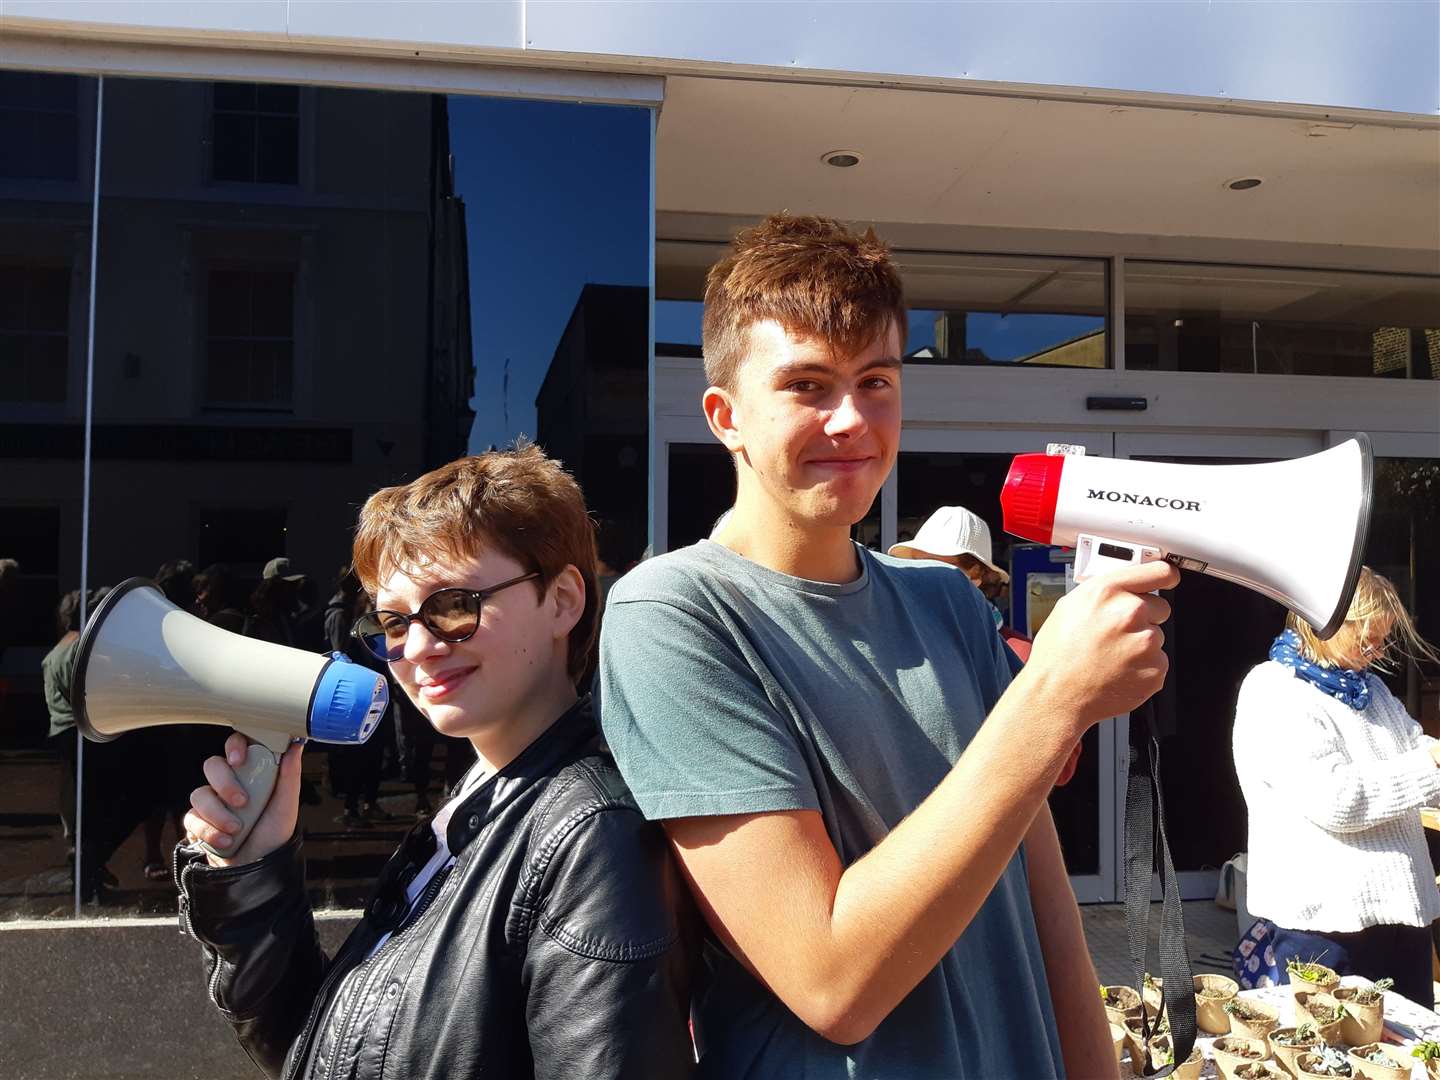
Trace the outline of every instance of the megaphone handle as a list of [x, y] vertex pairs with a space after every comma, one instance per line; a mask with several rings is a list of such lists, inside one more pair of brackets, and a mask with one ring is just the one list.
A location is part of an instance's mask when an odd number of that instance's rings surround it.
[[253, 741], [248, 744], [246, 760], [233, 769], [237, 779], [246, 792], [248, 798], [244, 806], [229, 809], [241, 822], [240, 832], [231, 834], [232, 843], [228, 850], [219, 850], [202, 841], [198, 846], [219, 858], [232, 858], [240, 849], [254, 825], [265, 809], [273, 792], [278, 776], [279, 756], [263, 743]]

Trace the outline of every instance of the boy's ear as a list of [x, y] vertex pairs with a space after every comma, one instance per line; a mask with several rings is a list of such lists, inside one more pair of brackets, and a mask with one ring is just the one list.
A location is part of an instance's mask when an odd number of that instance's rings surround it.
[[552, 582], [549, 590], [555, 618], [554, 634], [557, 639], [567, 638], [584, 613], [586, 605], [586, 591], [582, 575], [574, 565], [567, 565]]
[[743, 440], [739, 427], [739, 411], [732, 392], [717, 386], [709, 386], [702, 397], [702, 407], [709, 427], [713, 435], [732, 453], [743, 450]]

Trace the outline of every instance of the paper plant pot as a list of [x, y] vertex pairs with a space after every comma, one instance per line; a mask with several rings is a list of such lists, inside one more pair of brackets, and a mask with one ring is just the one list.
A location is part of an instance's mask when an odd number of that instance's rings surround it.
[[[1198, 1043], [1192, 1049], [1189, 1058], [1175, 1068], [1171, 1075], [1176, 1080], [1200, 1080], [1204, 1064], [1204, 1058]], [[1151, 1065], [1158, 1069], [1164, 1065], [1173, 1052], [1173, 1042], [1169, 1034], [1152, 1038], [1150, 1045]]]
[[[1414, 1059], [1409, 1057], [1400, 1057], [1401, 1050], [1390, 1051], [1381, 1046], [1377, 1041], [1369, 1044], [1357, 1046], [1350, 1051], [1348, 1057], [1354, 1076], [1363, 1080], [1410, 1080]], [[1361, 1056], [1364, 1052], [1377, 1050], [1388, 1059], [1384, 1064], [1374, 1062]]]
[[1125, 1027], [1125, 1043], [1126, 1049], [1129, 1054], [1130, 1065], [1133, 1075], [1140, 1077], [1144, 1075], [1145, 1065], [1148, 1059], [1148, 1053], [1140, 1026], [1140, 1020], [1138, 1016], [1134, 1016], [1127, 1019]]
[[1153, 1017], [1163, 1012], [1164, 1007], [1163, 986], [1163, 979], [1152, 979], [1150, 984], [1143, 987], [1142, 994], [1145, 1006]]
[[1234, 998], [1239, 990], [1238, 984], [1226, 976], [1215, 974], [1194, 975], [1194, 985], [1196, 1000], [1196, 1019], [1199, 1030], [1207, 1034], [1220, 1035], [1231, 1031], [1230, 1017], [1224, 1012], [1224, 1004]]
[[1130, 987], [1121, 984], [1101, 987], [1107, 992], [1104, 1002], [1105, 1011], [1110, 1022], [1123, 1028], [1128, 1017], [1135, 1014], [1141, 1006], [1141, 998], [1137, 991]]
[[1306, 992], [1330, 993], [1340, 985], [1340, 977], [1333, 969], [1320, 964], [1311, 964], [1320, 972], [1321, 977], [1313, 982], [1301, 978], [1287, 968], [1290, 983], [1293, 993]]
[[1109, 1026], [1111, 1036], [1114, 1047], [1114, 1051], [1117, 1068], [1119, 1067], [1126, 1042], [1126, 1031], [1123, 1026], [1112, 1022]]
[[1297, 1025], [1309, 1022], [1314, 1024], [1327, 1046], [1339, 1046], [1342, 1039], [1341, 1029], [1344, 1016], [1322, 1022], [1321, 1016], [1341, 1005], [1336, 999], [1328, 994], [1297, 991], [1295, 995], [1294, 1006]]
[[1267, 1041], [1271, 1055], [1279, 1067], [1288, 1075], [1292, 1077], [1298, 1075], [1295, 1061], [1301, 1053], [1312, 1051], [1322, 1044], [1323, 1040], [1318, 1036], [1311, 1042], [1299, 1045], [1291, 1045], [1279, 1040], [1283, 1037], [1293, 1035], [1297, 1030], [1296, 1026], [1278, 1027], [1268, 1034]]
[[1266, 1060], [1269, 1052], [1268, 1046], [1263, 1040], [1232, 1034], [1216, 1038], [1212, 1047], [1212, 1054], [1219, 1073], [1223, 1080], [1234, 1080], [1236, 1068], [1248, 1062], [1262, 1062]]
[[1304, 1052], [1296, 1058], [1297, 1080], [1334, 1080], [1329, 1074], [1316, 1072], [1313, 1068], [1319, 1059], [1318, 1055], [1312, 1052]]
[[1355, 999], [1356, 995], [1368, 987], [1354, 986], [1341, 986], [1331, 993], [1333, 997], [1344, 1005], [1347, 1014], [1341, 1021], [1341, 1039], [1350, 1046], [1360, 1046], [1379, 1041], [1383, 1031], [1384, 993], [1372, 1004], [1360, 1004]]
[[1234, 1002], [1238, 1007], [1243, 1002], [1257, 1018], [1248, 1018], [1232, 1013], [1228, 1014], [1232, 1033], [1259, 1040], [1263, 1043], [1267, 1035], [1279, 1025], [1279, 1012], [1275, 1007], [1258, 1000], [1237, 997]]
[[1274, 1062], [1267, 1060], [1256, 1062], [1247, 1062], [1237, 1067], [1233, 1075], [1233, 1080], [1288, 1080], [1288, 1075], [1276, 1066]]

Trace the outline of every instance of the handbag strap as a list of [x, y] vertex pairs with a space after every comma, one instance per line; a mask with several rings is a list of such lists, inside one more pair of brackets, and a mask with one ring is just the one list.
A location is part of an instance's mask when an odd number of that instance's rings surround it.
[[[1193, 980], [1185, 940], [1183, 909], [1165, 828], [1163, 797], [1160, 778], [1160, 746], [1153, 703], [1147, 702], [1132, 714], [1126, 805], [1126, 915], [1129, 949], [1137, 992], [1141, 997], [1141, 1028], [1146, 1059], [1141, 1068], [1145, 1077], [1164, 1078], [1189, 1058], [1195, 1043], [1196, 1025]], [[1152, 875], [1158, 868], [1163, 896], [1159, 953], [1160, 971], [1164, 981], [1163, 994], [1174, 1053], [1174, 1065], [1154, 1067], [1149, 1060], [1148, 1048], [1152, 1030], [1144, 1002], [1144, 976], [1151, 901], [1150, 896]], [[1157, 836], [1161, 862], [1157, 869], [1155, 862]]]

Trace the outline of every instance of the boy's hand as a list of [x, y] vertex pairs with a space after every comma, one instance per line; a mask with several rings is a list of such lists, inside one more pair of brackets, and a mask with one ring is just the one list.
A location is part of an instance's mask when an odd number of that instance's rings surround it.
[[1168, 562], [1158, 561], [1107, 572], [1086, 581], [1058, 602], [1035, 639], [1030, 658], [1020, 677], [1045, 699], [1056, 704], [1058, 714], [1075, 716], [1081, 721], [1076, 736], [1103, 719], [1132, 711], [1161, 688], [1168, 670], [1168, 659], [1162, 650], [1164, 635], [1160, 627], [1172, 614], [1168, 601], [1149, 594], [1155, 590], [1173, 588], [1180, 582], [1180, 572]]

